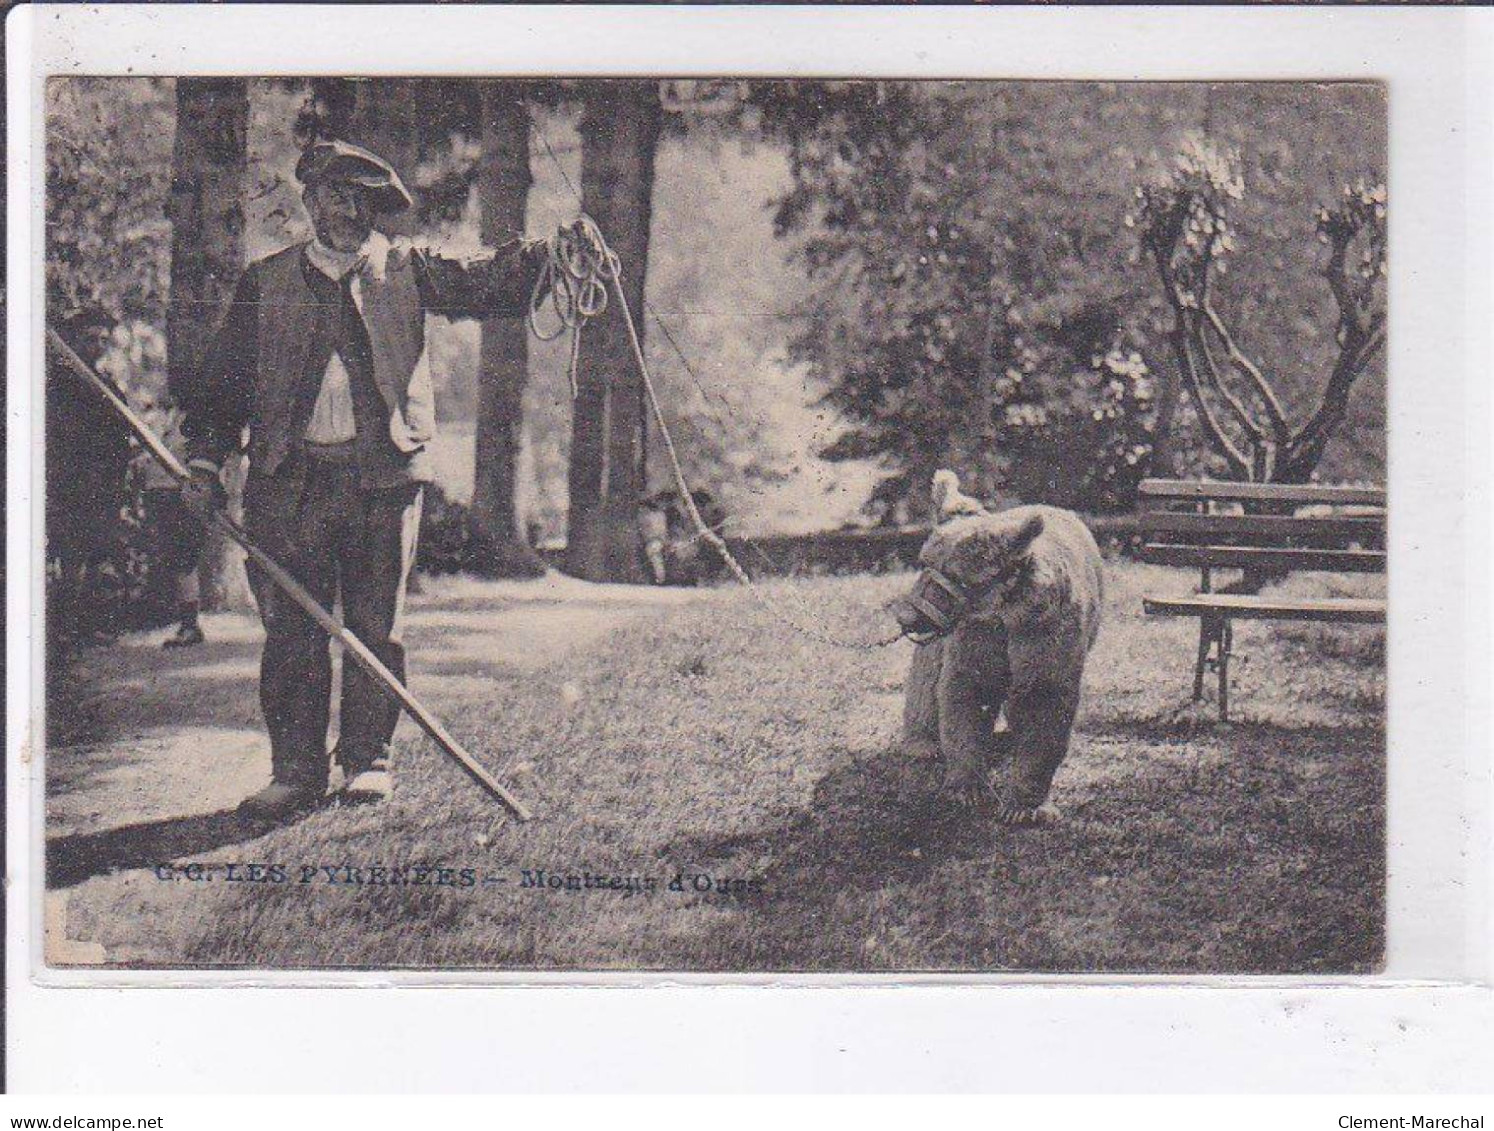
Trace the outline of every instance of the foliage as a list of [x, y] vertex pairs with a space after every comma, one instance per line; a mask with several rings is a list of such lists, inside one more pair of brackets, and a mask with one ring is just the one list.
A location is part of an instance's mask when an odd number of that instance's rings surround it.
[[1145, 361], [1134, 348], [1127, 352], [1125, 336], [1117, 334], [1115, 343], [1104, 354], [1094, 353], [1085, 364], [1061, 348], [1049, 347], [1054, 356], [1048, 363], [1029, 361], [1025, 352], [1017, 363], [995, 379], [995, 394], [1002, 407], [1000, 441], [1008, 454], [1005, 486], [1020, 499], [1039, 499], [1096, 512], [1128, 511], [1134, 502], [1136, 488], [1149, 469], [1154, 425], [1155, 382]]
[[117, 322], [133, 318], [158, 319], [165, 306], [169, 267], [169, 223], [165, 210], [170, 188], [173, 111], [169, 79], [52, 79], [47, 86], [47, 276], [58, 300], [74, 308], [97, 307]]
[[[854, 427], [825, 453], [829, 458], [877, 457], [886, 469], [869, 508], [884, 521], [916, 514], [932, 469], [950, 465], [981, 495], [1013, 493], [1100, 510], [1129, 503], [1129, 486], [1149, 468], [1158, 435], [1188, 424], [1188, 435], [1173, 436], [1179, 465], [1193, 465], [1201, 448], [1188, 415], [1173, 414], [1162, 305], [1148, 289], [1124, 225], [1127, 188], [1201, 123], [1222, 137], [1241, 137], [1257, 166], [1247, 174], [1260, 190], [1241, 218], [1263, 260], [1251, 273], [1249, 293], [1236, 305], [1268, 355], [1314, 361], [1332, 348], [1331, 336], [1305, 318], [1308, 277], [1284, 255], [1303, 240], [1284, 207], [1320, 190], [1319, 170], [1383, 162], [1383, 104], [1374, 88], [1024, 83], [753, 83], [760, 128], [790, 146], [795, 186], [779, 202], [778, 230], [805, 236], [804, 264], [817, 288], [794, 353]], [[1156, 378], [1117, 396], [1103, 358], [1136, 354]], [[1355, 431], [1372, 463], [1383, 458], [1383, 437], [1372, 423]], [[1337, 108], [1357, 108], [1364, 124], [1347, 128]], [[1292, 402], [1304, 391], [1294, 378], [1282, 394]]]
[[1208, 271], [1214, 265], [1222, 275], [1227, 269], [1226, 255], [1236, 250], [1237, 242], [1227, 213], [1230, 202], [1242, 201], [1245, 191], [1237, 154], [1212, 145], [1196, 135], [1185, 141], [1175, 159], [1175, 169], [1164, 178], [1136, 189], [1137, 213], [1126, 217], [1126, 226], [1140, 228], [1144, 246], [1170, 254], [1169, 271], [1180, 282], [1182, 305], [1196, 309], [1206, 288]]
[[[1025, 487], [1070, 484], [1078, 431], [1147, 399], [1110, 395], [1109, 382], [1090, 379], [1121, 342], [1113, 296], [1058, 291], [1074, 268], [1077, 233], [1071, 219], [1055, 213], [1054, 168], [1029, 158], [1038, 135], [1020, 98], [991, 98], [992, 88], [959, 84], [847, 83], [759, 90], [766, 130], [791, 144], [795, 182], [777, 210], [780, 233], [807, 226], [804, 263], [821, 288], [795, 350], [827, 389], [825, 401], [856, 424], [824, 453], [830, 458], [878, 457], [888, 469], [869, 506], [883, 520], [907, 519], [935, 467], [954, 466], [981, 495], [1011, 486], [1013, 466], [1020, 463]], [[1082, 478], [1102, 480], [1107, 472], [1095, 468]], [[1053, 489], [1043, 486], [1038, 497], [1054, 498]]]
[[164, 326], [170, 259], [170, 225], [166, 212], [170, 189], [174, 108], [171, 82], [163, 79], [53, 78], [47, 85], [47, 238], [45, 252], [49, 322], [55, 326], [81, 318], [93, 319], [111, 333], [97, 364], [155, 424], [162, 420], [155, 414], [165, 400]]

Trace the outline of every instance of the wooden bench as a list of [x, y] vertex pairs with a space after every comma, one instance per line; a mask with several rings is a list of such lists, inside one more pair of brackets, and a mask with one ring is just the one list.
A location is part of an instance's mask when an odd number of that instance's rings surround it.
[[1385, 572], [1385, 492], [1380, 489], [1162, 480], [1145, 480], [1140, 487], [1141, 558], [1150, 563], [1201, 569], [1199, 593], [1179, 597], [1143, 596], [1147, 614], [1199, 618], [1200, 632], [1194, 676], [1193, 700], [1202, 700], [1205, 669], [1217, 671], [1219, 716], [1228, 719], [1228, 683], [1234, 619], [1266, 619], [1349, 623], [1385, 623], [1386, 603], [1383, 599], [1274, 597], [1214, 592], [1214, 570], [1255, 568], [1272, 574], [1290, 571]]

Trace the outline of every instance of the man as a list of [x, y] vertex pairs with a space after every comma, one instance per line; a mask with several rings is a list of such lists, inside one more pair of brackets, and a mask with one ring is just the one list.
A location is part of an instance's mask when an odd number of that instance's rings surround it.
[[[310, 145], [295, 168], [316, 238], [250, 264], [192, 387], [173, 390], [183, 408], [193, 480], [182, 489], [185, 503], [201, 516], [222, 502], [220, 466], [249, 427], [245, 520], [249, 534], [328, 608], [341, 593], [345, 622], [398, 678], [405, 678], [402, 613], [421, 515], [422, 485], [432, 477], [428, 445], [436, 431], [433, 387], [424, 334], [425, 314], [479, 318], [524, 313], [545, 252], [516, 242], [489, 258], [460, 262], [391, 241], [373, 227], [376, 215], [409, 209], [412, 200], [391, 165], [367, 150], [337, 140]], [[318, 803], [327, 789], [331, 668], [327, 635], [252, 564], [249, 575], [266, 633], [259, 694], [272, 746], [272, 783], [241, 806], [249, 815], [279, 820]], [[393, 791], [389, 747], [399, 710], [360, 667], [344, 667], [339, 738], [333, 756], [345, 770], [344, 801], [373, 803]]]

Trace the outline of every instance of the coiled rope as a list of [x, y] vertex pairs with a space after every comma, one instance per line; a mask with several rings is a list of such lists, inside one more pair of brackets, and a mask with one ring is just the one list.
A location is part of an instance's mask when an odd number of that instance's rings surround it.
[[[870, 640], [844, 639], [795, 618], [769, 599], [738, 562], [719, 533], [707, 523], [697, 507], [672, 436], [665, 419], [622, 282], [622, 263], [593, 219], [582, 212], [578, 220], [546, 241], [548, 253], [530, 300], [528, 325], [539, 340], [552, 341], [568, 331], [572, 334], [569, 373], [573, 399], [578, 393], [577, 372], [582, 331], [589, 320], [607, 311], [610, 292], [616, 298], [651, 411], [658, 428], [680, 498], [698, 537], [710, 545], [734, 577], [772, 617], [807, 638], [842, 649], [871, 650], [890, 646], [903, 637], [901, 632]], [[554, 316], [554, 324], [546, 328], [542, 317], [547, 306]]]
[[[572, 335], [568, 372], [573, 401], [579, 394], [577, 371], [579, 363], [581, 335], [587, 321], [604, 313], [608, 305], [608, 285], [619, 277], [621, 268], [619, 259], [606, 244], [594, 222], [584, 216], [576, 224], [561, 231], [547, 242], [547, 255], [531, 296], [528, 312], [528, 325], [537, 339], [547, 342], [555, 340], [569, 331]], [[555, 317], [554, 327], [547, 329], [542, 322], [542, 313], [548, 305]]]

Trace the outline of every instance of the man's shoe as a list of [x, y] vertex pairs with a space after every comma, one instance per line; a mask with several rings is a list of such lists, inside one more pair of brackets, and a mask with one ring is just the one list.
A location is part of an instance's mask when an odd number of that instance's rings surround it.
[[175, 634], [167, 638], [163, 643], [163, 648], [170, 649], [194, 646], [204, 643], [205, 637], [199, 626], [195, 625], [181, 625]]
[[322, 791], [306, 787], [279, 782], [273, 782], [265, 788], [245, 799], [239, 806], [239, 811], [247, 816], [267, 820], [282, 820], [315, 806], [322, 796]]
[[341, 797], [347, 804], [367, 804], [385, 801], [391, 796], [394, 786], [392, 775], [388, 769], [367, 769], [353, 775], [341, 791]]

